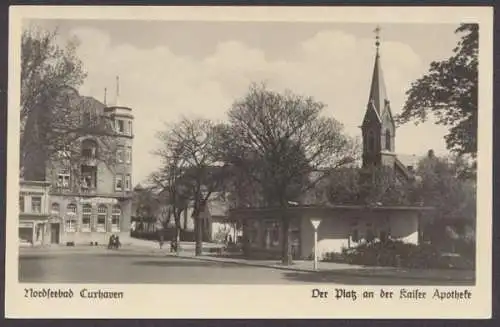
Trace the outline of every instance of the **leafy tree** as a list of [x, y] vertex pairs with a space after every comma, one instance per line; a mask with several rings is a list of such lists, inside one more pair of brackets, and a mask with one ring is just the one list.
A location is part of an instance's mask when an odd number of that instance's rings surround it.
[[374, 167], [370, 169], [362, 169], [354, 167], [350, 167], [336, 170], [317, 190], [322, 195], [317, 195], [319, 198], [324, 197], [329, 204], [366, 205], [406, 205], [413, 204], [415, 200], [413, 188], [415, 184], [411, 181], [403, 182], [396, 176], [394, 171], [389, 167]]
[[184, 118], [179, 123], [167, 126], [166, 130], [157, 134], [163, 146], [155, 153], [163, 158], [165, 185], [169, 187], [175, 204], [179, 198], [192, 202], [196, 244], [195, 251], [196, 255], [202, 255], [203, 223], [202, 219], [209, 199], [213, 192], [220, 190], [222, 186], [226, 167], [220, 165], [218, 146], [218, 126], [209, 120], [203, 119], [188, 119]]
[[143, 187], [139, 185], [133, 189], [134, 190], [132, 199], [133, 203], [133, 207], [136, 208], [135, 212], [135, 216], [142, 221], [152, 222], [155, 212], [159, 206], [159, 201], [158, 197], [154, 194], [154, 188], [150, 187]]
[[116, 144], [113, 138], [115, 134], [111, 123], [103, 114], [104, 105], [93, 98], [79, 96], [77, 90], [83, 82], [86, 76], [82, 63], [76, 55], [78, 39], [71, 40], [65, 47], [58, 46], [57, 31], [50, 32], [31, 27], [23, 31], [21, 47], [21, 97], [20, 120], [21, 126], [20, 159], [21, 173], [25, 179], [34, 180], [46, 180], [47, 164], [50, 160], [65, 161], [78, 175], [77, 162], [82, 160], [80, 147], [82, 138], [92, 135], [99, 146], [99, 160], [109, 164], [115, 159]]
[[267, 89], [265, 85], [252, 84], [246, 96], [234, 103], [228, 114], [230, 123], [223, 132], [223, 140], [221, 148], [225, 150], [224, 161], [235, 171], [258, 188], [263, 194], [264, 205], [281, 207], [281, 215], [283, 238], [282, 259], [284, 264], [291, 264], [290, 220], [286, 213], [289, 202], [299, 199], [302, 194], [316, 185], [333, 170], [352, 162], [357, 152], [353, 141], [343, 133], [342, 125], [334, 119], [320, 116], [325, 105], [309, 97], [305, 97], [288, 92], [278, 93]]
[[407, 94], [407, 99], [401, 114], [398, 118], [399, 123], [406, 123], [410, 121], [417, 123], [426, 121], [431, 113], [437, 118], [436, 123], [450, 127], [449, 132], [445, 137], [447, 148], [460, 155], [470, 155], [475, 159], [477, 151], [478, 101], [478, 38], [479, 28], [478, 24], [462, 24], [455, 32], [463, 34], [451, 57], [445, 60], [431, 63], [428, 73], [413, 83]]
[[421, 180], [418, 184], [416, 190], [419, 197], [426, 205], [436, 207], [436, 218], [470, 218], [475, 217], [476, 207], [476, 200], [475, 179], [463, 178], [461, 168], [461, 163], [456, 161], [451, 161], [434, 156], [431, 151], [428, 157], [421, 160], [418, 166], [417, 173]]

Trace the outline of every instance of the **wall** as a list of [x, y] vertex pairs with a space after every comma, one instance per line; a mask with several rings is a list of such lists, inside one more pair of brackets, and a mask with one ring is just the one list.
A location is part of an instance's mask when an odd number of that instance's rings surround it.
[[[349, 225], [349, 217], [345, 216], [349, 214], [345, 212], [334, 212], [313, 217], [317, 218], [321, 217], [322, 220], [318, 228], [318, 257], [322, 258], [326, 252], [340, 252], [343, 247], [348, 247]], [[313, 216], [307, 216], [302, 218], [301, 229], [301, 254], [305, 259], [314, 254], [314, 229], [310, 220]]]
[[390, 217], [391, 229], [391, 236], [395, 238], [399, 239], [405, 242], [414, 244], [418, 244], [419, 240], [419, 232], [418, 234], [419, 227], [419, 223], [418, 212], [413, 212], [409, 211], [401, 214], [399, 216], [394, 214]]
[[[359, 209], [361, 210], [343, 211], [331, 211], [330, 213], [316, 214], [313, 218], [321, 218], [322, 221], [318, 229], [318, 255], [321, 259], [327, 252], [335, 252], [340, 253], [343, 247], [353, 247], [361, 243], [366, 236], [369, 229], [371, 229], [376, 237], [379, 237], [381, 230], [390, 233], [391, 237], [409, 243], [418, 244], [418, 226], [419, 222], [418, 217], [418, 212], [414, 211], [370, 211]], [[306, 258], [314, 254], [314, 230], [310, 221], [311, 215], [302, 217], [301, 228], [301, 255]], [[352, 230], [358, 230], [359, 240], [356, 243], [352, 236]]]

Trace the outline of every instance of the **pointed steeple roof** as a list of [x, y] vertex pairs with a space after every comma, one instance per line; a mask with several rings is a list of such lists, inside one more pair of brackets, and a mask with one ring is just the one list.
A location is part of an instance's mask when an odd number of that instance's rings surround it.
[[375, 30], [376, 36], [376, 52], [373, 72], [368, 104], [369, 106], [373, 106], [377, 113], [381, 116], [388, 101], [386, 90], [380, 59], [379, 47], [380, 43], [378, 34], [380, 30], [378, 26]]

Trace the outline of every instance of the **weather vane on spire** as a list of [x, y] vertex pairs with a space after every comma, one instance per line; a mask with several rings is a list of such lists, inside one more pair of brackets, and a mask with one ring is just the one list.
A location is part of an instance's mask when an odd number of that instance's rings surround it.
[[376, 40], [375, 44], [377, 48], [377, 52], [378, 51], [380, 44], [380, 33], [381, 29], [380, 26], [377, 26], [374, 31], [374, 32], [376, 36]]

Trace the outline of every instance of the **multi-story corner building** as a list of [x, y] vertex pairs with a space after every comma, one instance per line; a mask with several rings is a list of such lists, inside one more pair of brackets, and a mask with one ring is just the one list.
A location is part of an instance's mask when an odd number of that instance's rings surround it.
[[27, 243], [33, 246], [38, 245], [42, 245], [48, 243], [49, 239], [47, 234], [49, 230], [48, 226], [49, 208], [49, 191], [50, 183], [42, 181], [29, 181], [21, 180], [20, 183], [19, 206], [19, 221], [18, 225], [19, 231], [19, 241], [22, 243]]
[[84, 97], [91, 114], [101, 120], [107, 133], [98, 132], [90, 133], [86, 136], [78, 138], [72, 152], [77, 152], [74, 157], [69, 158], [63, 154], [52, 159], [47, 168], [47, 179], [51, 182], [50, 201], [50, 236], [51, 243], [102, 243], [107, 242], [111, 234], [122, 236], [128, 235], [131, 223], [132, 207], [132, 168], [133, 116], [131, 108], [117, 105], [107, 106], [92, 98]]

